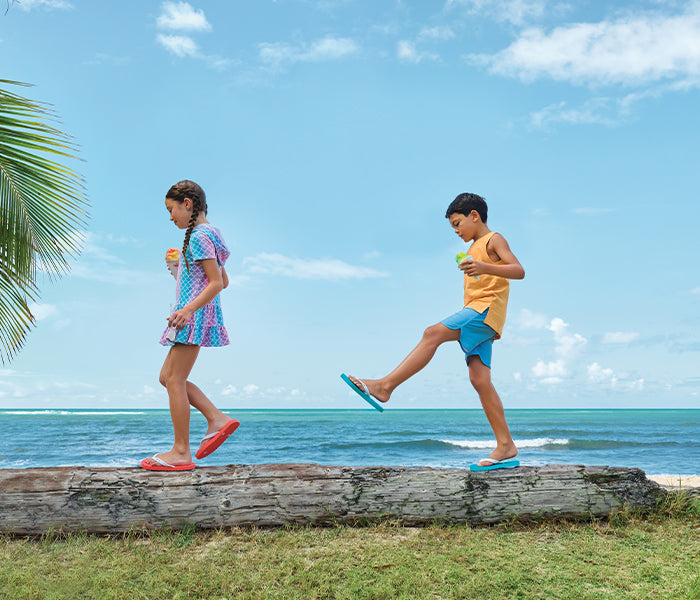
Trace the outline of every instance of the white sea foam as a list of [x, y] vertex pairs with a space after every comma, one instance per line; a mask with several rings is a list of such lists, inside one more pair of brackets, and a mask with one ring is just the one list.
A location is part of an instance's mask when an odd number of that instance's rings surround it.
[[[518, 448], [535, 448], [554, 445], [568, 445], [571, 440], [563, 438], [534, 438], [536, 439], [514, 440], [515, 444]], [[440, 440], [440, 441], [463, 448], [474, 449], [489, 449], [494, 448], [496, 444], [494, 440]]]
[[136, 411], [78, 411], [58, 410], [47, 409], [43, 410], [10, 410], [0, 411], [1, 414], [16, 415], [82, 415], [80, 416], [93, 415], [97, 416], [102, 415], [132, 415], [145, 414], [144, 412]]

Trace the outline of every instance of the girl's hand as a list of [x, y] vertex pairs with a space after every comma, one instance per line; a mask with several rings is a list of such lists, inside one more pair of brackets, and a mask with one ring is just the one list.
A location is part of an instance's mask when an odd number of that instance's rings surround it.
[[174, 312], [167, 319], [169, 327], [173, 327], [178, 330], [182, 330], [189, 321], [195, 311], [188, 310], [186, 306]]

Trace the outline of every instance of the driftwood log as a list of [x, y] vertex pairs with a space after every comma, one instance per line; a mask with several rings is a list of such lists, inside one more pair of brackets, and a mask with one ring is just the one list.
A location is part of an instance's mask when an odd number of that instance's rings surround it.
[[553, 465], [486, 472], [418, 467], [353, 467], [306, 464], [264, 464], [198, 468], [192, 472], [168, 473], [149, 472], [139, 468], [106, 468], [66, 467], [0, 470], [0, 532], [16, 534], [41, 534], [51, 530], [79, 530], [98, 533], [115, 533], [144, 528], [181, 528], [189, 526], [205, 529], [244, 526], [271, 527], [302, 524], [318, 525], [359, 524], [394, 518], [410, 526], [435, 522], [488, 524], [511, 519], [592, 518], [605, 517], [625, 507], [644, 510], [650, 508], [666, 492], [638, 469], [565, 465]]

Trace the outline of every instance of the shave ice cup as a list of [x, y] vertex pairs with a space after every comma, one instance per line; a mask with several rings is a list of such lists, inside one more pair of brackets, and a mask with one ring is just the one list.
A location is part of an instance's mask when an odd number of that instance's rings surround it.
[[167, 267], [171, 274], [177, 279], [180, 257], [180, 253], [179, 249], [175, 248], [171, 248], [166, 251], [165, 259]]
[[[462, 263], [465, 260], [474, 260], [472, 256], [466, 253], [463, 253], [463, 252], [456, 255], [455, 259], [458, 265]], [[480, 280], [479, 276], [475, 275], [474, 277], [478, 280]]]

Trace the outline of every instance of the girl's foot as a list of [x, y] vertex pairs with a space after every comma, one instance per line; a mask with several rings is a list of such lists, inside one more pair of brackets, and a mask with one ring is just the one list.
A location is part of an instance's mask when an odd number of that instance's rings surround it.
[[347, 376], [359, 390], [364, 390], [362, 383], [363, 381], [371, 395], [382, 403], [386, 403], [390, 398], [392, 391], [389, 387], [382, 383], [382, 380], [375, 380], [365, 379], [361, 380], [352, 376]]
[[[170, 465], [175, 466], [189, 465], [192, 464], [191, 453], [178, 453], [173, 450], [166, 453], [158, 453], [158, 457], [164, 462]], [[143, 461], [154, 467], [162, 465], [152, 457], [148, 457]]]
[[240, 424], [238, 420], [226, 417], [226, 420], [222, 426], [205, 435], [197, 451], [195, 456], [197, 459], [201, 459], [209, 455], [221, 446], [226, 439], [238, 428]]

